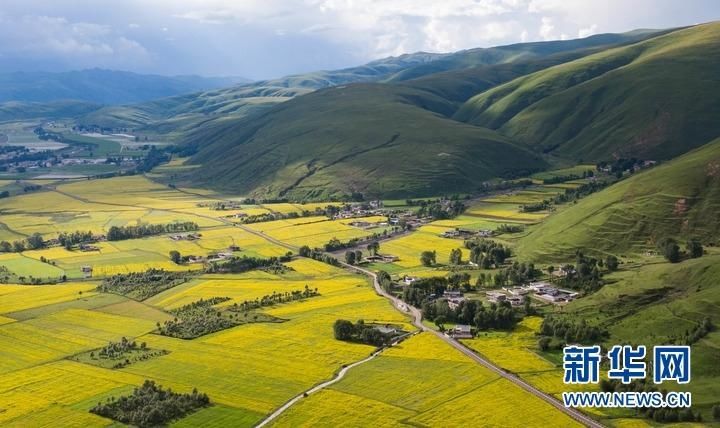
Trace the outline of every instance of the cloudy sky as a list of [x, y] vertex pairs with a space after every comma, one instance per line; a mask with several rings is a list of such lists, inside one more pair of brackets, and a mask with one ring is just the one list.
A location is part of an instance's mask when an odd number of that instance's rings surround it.
[[59, 71], [96, 67], [164, 74], [234, 75], [260, 79], [313, 70], [345, 67], [392, 55], [420, 51], [442, 52], [520, 42], [583, 37], [602, 32], [620, 32], [638, 28], [662, 28], [692, 24], [720, 19], [720, 0], [331, 0], [3, 0], [0, 9], [0, 71], [42, 70]]

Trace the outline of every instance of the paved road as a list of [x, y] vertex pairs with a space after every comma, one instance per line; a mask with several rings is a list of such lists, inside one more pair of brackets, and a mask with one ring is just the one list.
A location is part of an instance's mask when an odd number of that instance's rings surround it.
[[[445, 342], [465, 355], [472, 360], [550, 404], [576, 421], [588, 427], [597, 428], [602, 428], [603, 425], [578, 410], [566, 407], [554, 397], [538, 389], [517, 376], [506, 371], [480, 355], [471, 350], [456, 340], [436, 330], [429, 328], [422, 323], [422, 314], [419, 309], [406, 303], [383, 289], [378, 282], [376, 273], [358, 266], [348, 264], [338, 260], [342, 267], [365, 275], [372, 279], [373, 285], [377, 294], [389, 300], [396, 309], [411, 316], [413, 325], [421, 331], [428, 332], [435, 335]], [[290, 250], [296, 251], [297, 247], [285, 243], [260, 232], [241, 225], [236, 225], [240, 228]], [[299, 396], [276, 411], [281, 413], [303, 396]]]
[[[339, 260], [341, 266], [365, 275], [371, 278], [377, 294], [389, 300], [396, 309], [411, 316], [412, 322], [418, 329], [435, 335], [474, 361], [522, 388], [556, 408], [583, 425], [594, 428], [600, 428], [604, 426], [578, 410], [566, 407], [558, 400], [550, 395], [543, 392], [516, 376], [507, 372], [500, 367], [469, 349], [454, 339], [426, 326], [422, 322], [422, 314], [419, 309], [406, 303], [385, 291], [380, 285], [374, 272], [363, 268], [345, 263]], [[244, 225], [233, 223], [224, 219], [212, 218], [228, 224], [234, 225], [250, 233], [263, 238], [268, 241], [292, 251], [297, 251], [298, 247], [286, 243], [271, 237], [259, 231], [254, 230]], [[306, 393], [310, 394], [337, 382], [344, 377], [345, 373], [351, 368], [369, 361], [376, 357], [382, 351], [377, 351], [367, 358], [344, 367], [335, 378], [318, 385]], [[262, 421], [257, 427], [263, 426], [278, 416], [306, 395], [304, 393], [295, 397]], [[56, 192], [86, 202], [92, 201], [55, 189]]]
[[541, 391], [513, 374], [507, 372], [503, 369], [495, 364], [474, 352], [456, 340], [436, 330], [429, 328], [422, 323], [422, 314], [419, 309], [409, 305], [396, 297], [386, 292], [380, 285], [374, 272], [360, 267], [351, 265], [341, 262], [344, 267], [361, 273], [371, 278], [375, 289], [378, 294], [388, 299], [398, 310], [412, 315], [412, 323], [422, 331], [430, 332], [474, 361], [529, 392], [539, 398], [544, 400], [576, 421], [588, 427], [597, 428], [603, 427], [603, 425], [578, 410], [566, 407], [558, 400], [552, 396]]

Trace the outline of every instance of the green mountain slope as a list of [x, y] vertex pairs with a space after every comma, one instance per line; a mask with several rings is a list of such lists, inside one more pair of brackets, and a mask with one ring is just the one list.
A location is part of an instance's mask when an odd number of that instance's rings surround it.
[[393, 74], [385, 81], [394, 82], [410, 80], [442, 72], [454, 70], [462, 70], [484, 65], [494, 65], [533, 60], [564, 52], [593, 48], [606, 48], [610, 46], [636, 42], [654, 35], [673, 30], [637, 30], [631, 32], [615, 34], [599, 34], [580, 39], [541, 42], [523, 43], [487, 48], [480, 48], [465, 50], [437, 57], [433, 60], [404, 69]]
[[191, 161], [205, 166], [194, 170], [193, 180], [197, 183], [217, 188], [266, 196], [320, 199], [360, 192], [368, 196], [434, 195], [474, 190], [480, 181], [499, 176], [513, 175], [546, 167], [545, 162], [529, 151], [514, 144], [492, 131], [452, 121], [433, 112], [451, 109], [451, 102], [430, 93], [412, 88], [379, 84], [358, 84], [321, 90], [281, 104], [265, 114], [232, 124], [201, 128], [190, 136], [190, 140], [202, 146], [200, 152]]
[[502, 134], [547, 152], [584, 160], [608, 159], [614, 156], [636, 156], [647, 159], [668, 159], [703, 144], [720, 135], [720, 73], [720, 23], [712, 23], [680, 30], [631, 45], [608, 50], [522, 77], [471, 98], [455, 115], [456, 119], [498, 130]]
[[664, 164], [640, 173], [588, 197], [548, 218], [518, 242], [517, 251], [521, 259], [568, 261], [578, 248], [593, 253], [607, 252], [616, 254], [639, 253], [655, 248], [655, 242], [665, 237], [675, 237], [681, 242], [695, 236], [708, 243], [716, 243], [720, 233], [720, 150], [720, 139]]
[[576, 40], [529, 43], [470, 50], [447, 54], [437, 54], [421, 52], [382, 59], [360, 66], [337, 70], [312, 72], [250, 83], [228, 88], [172, 97], [139, 104], [106, 107], [81, 118], [80, 124], [112, 128], [133, 128], [145, 133], [170, 134], [174, 136], [221, 116], [239, 118], [264, 111], [281, 102], [320, 89], [347, 84], [369, 82], [406, 82], [413, 78], [411, 86], [422, 85], [423, 89], [443, 91], [459, 104], [480, 91], [524, 74], [589, 54], [595, 49], [604, 49], [611, 45], [625, 44], [649, 37], [656, 31], [646, 30], [620, 34], [604, 34]]

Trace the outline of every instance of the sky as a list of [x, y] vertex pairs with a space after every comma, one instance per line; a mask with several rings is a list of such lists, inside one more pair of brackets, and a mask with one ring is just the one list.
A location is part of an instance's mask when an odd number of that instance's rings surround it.
[[639, 28], [664, 28], [696, 24], [720, 19], [720, 1], [713, 0], [338, 0], [3, 0], [0, 9], [0, 71], [66, 71], [93, 67], [169, 75], [194, 74], [212, 76], [241, 76], [253, 79], [263, 79], [316, 70], [334, 69], [362, 64], [375, 59], [420, 51], [445, 52], [522, 42], [577, 38], [599, 33], [621, 32]]

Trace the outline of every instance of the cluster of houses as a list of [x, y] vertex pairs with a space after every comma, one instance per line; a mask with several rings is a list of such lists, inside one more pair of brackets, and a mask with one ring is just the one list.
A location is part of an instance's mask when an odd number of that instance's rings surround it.
[[479, 231], [457, 228], [449, 230], [442, 233], [440, 236], [445, 238], [464, 239], [475, 238], [473, 237], [487, 238], [492, 237], [494, 232], [491, 230], [479, 230]]
[[187, 256], [187, 263], [193, 264], [202, 263], [217, 262], [225, 260], [230, 258], [234, 256], [234, 252], [240, 251], [240, 247], [236, 245], [230, 245], [225, 251], [221, 251], [216, 253], [212, 253], [207, 256], [197, 256], [191, 255]]
[[579, 294], [578, 292], [558, 288], [546, 282], [540, 281], [536, 281], [523, 286], [505, 287], [501, 290], [496, 290], [485, 292], [489, 301], [496, 303], [507, 301], [513, 306], [521, 306], [524, 302], [525, 296], [532, 295], [537, 298], [544, 301], [555, 304], [560, 304], [569, 302], [575, 299]]

